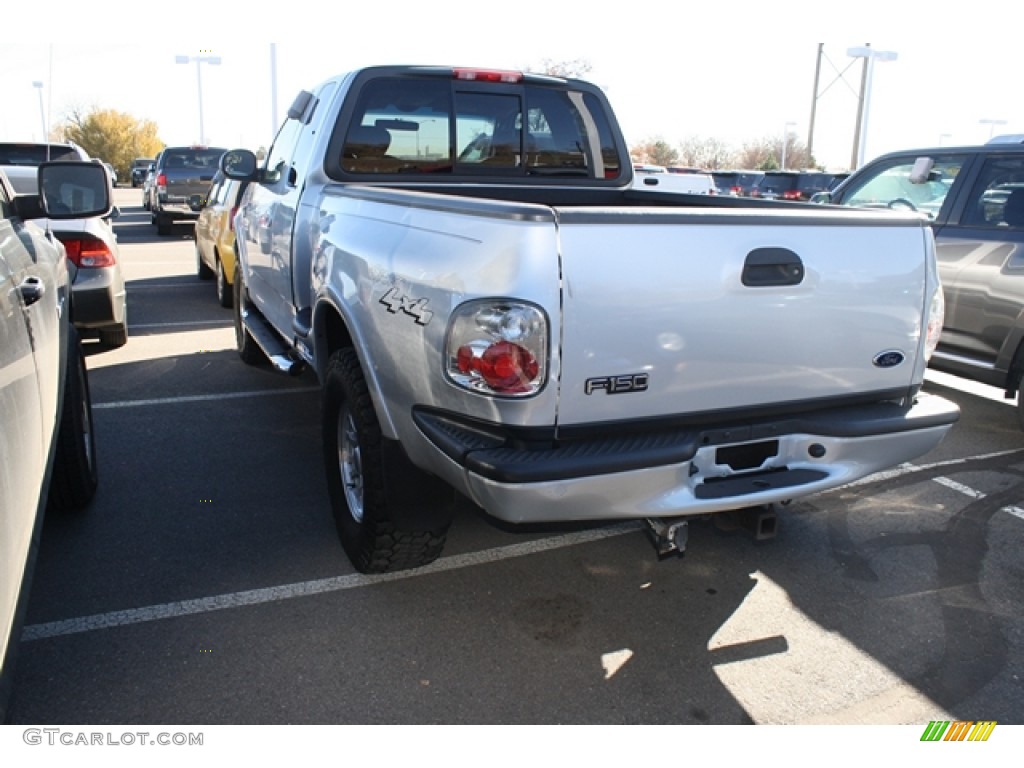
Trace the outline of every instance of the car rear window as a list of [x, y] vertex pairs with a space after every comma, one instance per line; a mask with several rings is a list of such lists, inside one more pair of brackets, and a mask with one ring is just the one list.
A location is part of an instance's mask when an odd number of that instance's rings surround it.
[[36, 166], [49, 161], [72, 161], [79, 160], [80, 156], [72, 147], [64, 146], [21, 144], [0, 144], [0, 165], [23, 166]]
[[187, 148], [167, 150], [162, 159], [163, 169], [185, 168], [183, 169], [217, 171], [219, 160], [226, 150], [222, 148], [194, 149]]

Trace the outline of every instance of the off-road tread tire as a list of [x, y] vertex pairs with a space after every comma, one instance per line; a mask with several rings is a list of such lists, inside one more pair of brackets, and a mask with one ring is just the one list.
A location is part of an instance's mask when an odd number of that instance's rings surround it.
[[[380, 573], [404, 570], [428, 565], [439, 557], [443, 548], [450, 521], [435, 525], [431, 530], [396, 525], [389, 503], [384, 471], [381, 432], [370, 394], [355, 351], [351, 348], [342, 348], [330, 356], [326, 371], [322, 405], [322, 428], [324, 459], [333, 514], [341, 543], [354, 567], [362, 573]], [[350, 405], [359, 435], [363, 484], [363, 520], [358, 523], [350, 513], [344, 492], [337, 454], [338, 413], [346, 400]]]
[[82, 509], [92, 501], [98, 486], [98, 469], [97, 465], [91, 403], [85, 359], [77, 332], [72, 329], [68, 340], [69, 354], [63, 404], [48, 498], [48, 507], [58, 510]]
[[233, 285], [233, 317], [237, 352], [242, 361], [249, 365], [257, 366], [269, 362], [265, 354], [248, 331], [243, 327], [241, 314], [242, 309], [248, 307], [248, 301], [245, 286], [240, 273], [236, 268], [235, 277]]

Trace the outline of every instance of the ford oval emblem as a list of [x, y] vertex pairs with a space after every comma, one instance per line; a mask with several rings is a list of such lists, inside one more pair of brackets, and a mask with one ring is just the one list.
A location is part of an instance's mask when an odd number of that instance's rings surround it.
[[902, 352], [894, 350], [888, 350], [880, 353], [873, 358], [873, 363], [876, 367], [883, 368], [892, 368], [898, 366], [906, 359]]

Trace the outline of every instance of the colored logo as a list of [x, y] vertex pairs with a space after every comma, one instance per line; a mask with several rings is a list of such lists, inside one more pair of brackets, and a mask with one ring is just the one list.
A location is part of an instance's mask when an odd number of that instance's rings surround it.
[[931, 721], [926, 728], [920, 740], [925, 741], [987, 741], [997, 724], [997, 721]]

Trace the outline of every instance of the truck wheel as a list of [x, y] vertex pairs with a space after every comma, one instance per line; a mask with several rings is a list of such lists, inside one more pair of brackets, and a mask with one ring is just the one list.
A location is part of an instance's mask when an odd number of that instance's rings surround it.
[[65, 510], [84, 507], [93, 499], [98, 485], [98, 477], [90, 395], [85, 360], [77, 332], [72, 327], [69, 338], [69, 356], [53, 472], [49, 492], [48, 505], [55, 509]]
[[389, 463], [370, 395], [354, 349], [346, 348], [333, 353], [328, 363], [324, 385], [322, 413], [322, 427], [325, 467], [334, 518], [342, 545], [356, 569], [364, 573], [381, 573], [423, 566], [435, 560], [441, 553], [453, 511], [454, 492], [420, 495], [409, 504], [424, 507], [425, 514], [421, 516], [396, 500], [402, 486], [419, 488], [423, 481], [439, 483], [408, 463]]
[[230, 309], [233, 305], [233, 292], [232, 287], [227, 281], [223, 263], [218, 257], [216, 263], [216, 283], [217, 297], [221, 307]]
[[171, 233], [172, 223], [170, 219], [164, 215], [157, 213], [155, 217], [158, 235], [163, 236], [169, 236]]
[[240, 357], [246, 364], [257, 365], [266, 362], [266, 357], [251, 335], [244, 326], [241, 314], [243, 309], [249, 310], [251, 305], [248, 299], [247, 292], [240, 273], [236, 267], [233, 289], [233, 315], [236, 344], [236, 348]]
[[198, 279], [206, 281], [211, 279], [214, 277], [214, 273], [205, 263], [202, 258], [200, 249], [198, 243], [196, 243], [195, 248], [196, 271]]

